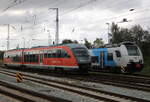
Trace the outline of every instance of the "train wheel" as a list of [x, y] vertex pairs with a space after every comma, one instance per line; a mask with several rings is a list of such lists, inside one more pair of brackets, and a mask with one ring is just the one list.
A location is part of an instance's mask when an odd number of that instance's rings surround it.
[[62, 74], [64, 74], [64, 69], [62, 68], [55, 68], [55, 73]]

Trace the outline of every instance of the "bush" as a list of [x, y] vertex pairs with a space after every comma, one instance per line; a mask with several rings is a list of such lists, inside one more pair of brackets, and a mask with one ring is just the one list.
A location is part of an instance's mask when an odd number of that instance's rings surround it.
[[150, 76], [150, 57], [145, 57], [144, 60], [144, 67], [141, 73], [142, 75], [146, 75]]

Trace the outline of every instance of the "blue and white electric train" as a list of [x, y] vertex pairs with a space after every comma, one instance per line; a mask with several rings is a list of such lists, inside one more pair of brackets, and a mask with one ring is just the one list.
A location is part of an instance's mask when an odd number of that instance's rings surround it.
[[141, 51], [138, 46], [134, 43], [130, 42], [122, 42], [122, 43], [115, 45], [108, 45], [104, 46], [101, 48], [94, 48], [89, 50], [90, 54], [91, 54], [92, 68], [93, 69], [106, 69], [115, 71], [123, 73], [129, 73], [140, 72], [143, 68], [144, 64], [143, 57]]

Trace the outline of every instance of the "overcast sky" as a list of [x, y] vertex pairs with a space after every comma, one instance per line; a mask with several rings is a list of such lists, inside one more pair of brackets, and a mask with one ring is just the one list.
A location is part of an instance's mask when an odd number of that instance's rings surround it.
[[[105, 43], [109, 42], [108, 41], [107, 32], [108, 34], [108, 27], [107, 23], [111, 24], [113, 22], [118, 23], [119, 26], [129, 28], [136, 24], [140, 24], [146, 30], [150, 25], [150, 0], [0, 0], [0, 50], [5, 50], [7, 47], [7, 24], [11, 25], [10, 26], [10, 49], [16, 48], [16, 46], [23, 47], [25, 41], [25, 47], [39, 46], [43, 45], [47, 46], [48, 44], [53, 42], [55, 38], [56, 22], [56, 10], [50, 9], [48, 8], [59, 8], [59, 35], [60, 43], [64, 39], [76, 40], [82, 43], [85, 38], [92, 42], [97, 38], [102, 38]], [[121, 22], [123, 18], [125, 18], [130, 22], [122, 23]], [[129, 10], [134, 9], [133, 12]]]

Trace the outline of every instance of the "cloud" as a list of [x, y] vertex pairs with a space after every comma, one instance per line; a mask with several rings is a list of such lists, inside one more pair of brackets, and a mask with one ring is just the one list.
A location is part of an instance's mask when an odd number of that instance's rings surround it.
[[134, 8], [141, 7], [142, 1], [143, 0], [129, 0], [131, 1], [127, 0], [105, 0], [103, 1], [99, 0], [99, 3], [98, 1], [96, 6], [100, 7], [98, 8], [100, 9], [104, 9], [105, 10], [106, 9], [111, 11], [114, 12], [120, 13], [125, 10], [127, 11], [131, 9], [132, 8]]
[[[11, 7], [8, 7], [16, 2], [14, 1], [18, 2], [23, 0], [2, 0], [0, 6], [0, 24], [8, 24], [12, 25], [16, 27], [16, 31], [11, 28], [10, 32], [10, 36], [13, 40], [15, 38], [20, 39], [16, 41], [19, 41], [16, 43], [15, 41], [11, 41], [12, 45], [11, 44], [11, 48], [15, 47], [18, 42], [22, 47], [23, 46], [22, 37], [25, 37], [26, 41], [28, 41], [34, 38], [35, 39], [48, 39], [48, 34], [47, 30], [49, 30], [51, 36], [54, 42], [55, 37], [56, 27], [56, 11], [51, 9], [49, 10], [47, 9], [52, 8], [59, 8], [59, 29], [60, 41], [67, 38], [69, 39], [78, 40], [82, 40], [86, 37], [89, 41], [93, 41], [97, 38], [103, 38], [106, 44], [107, 42], [107, 31], [108, 25], [106, 25], [106, 23], [117, 22], [115, 23], [120, 22], [123, 18], [127, 18], [128, 20], [132, 20], [131, 22], [118, 24], [120, 25], [118, 26], [125, 27], [129, 27], [135, 24], [139, 24], [139, 23], [144, 27], [146, 28], [149, 24], [147, 23], [149, 19], [148, 18], [150, 15], [149, 10], [145, 11], [147, 10], [139, 11], [145, 8], [149, 7], [148, 5], [150, 2], [149, 0], [93, 0], [26, 0], [23, 2], [18, 4]], [[7, 29], [3, 29], [4, 27], [5, 26], [1, 27], [0, 28], [1, 33], [2, 31], [3, 37], [1, 38], [6, 39], [7, 37]], [[47, 41], [49, 40], [44, 40], [42, 41], [34, 41], [33, 45], [37, 44], [38, 45], [44, 44], [48, 44]], [[147, 22], [143, 20], [139, 20], [142, 18], [144, 19], [144, 17], [147, 17]], [[132, 12], [128, 11], [132, 8], [136, 9]], [[3, 40], [3, 44], [7, 43], [5, 42], [7, 41]], [[5, 48], [1, 45], [0, 43], [0, 48]], [[30, 43], [29, 46], [32, 46], [32, 43]], [[21, 31], [21, 27], [22, 25], [22, 29]], [[4, 12], [2, 11], [5, 10]]]

